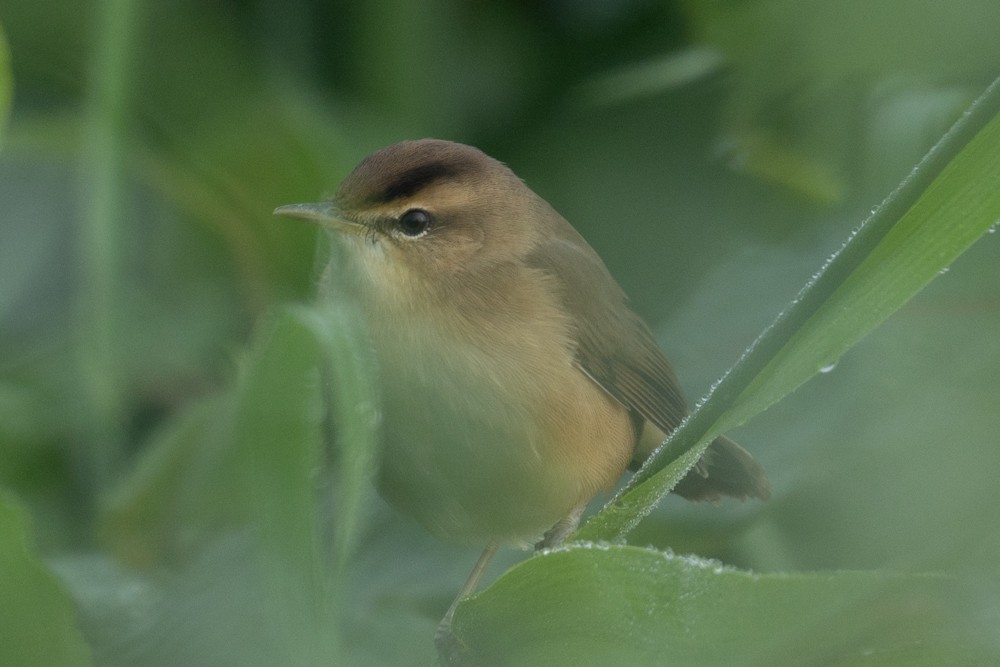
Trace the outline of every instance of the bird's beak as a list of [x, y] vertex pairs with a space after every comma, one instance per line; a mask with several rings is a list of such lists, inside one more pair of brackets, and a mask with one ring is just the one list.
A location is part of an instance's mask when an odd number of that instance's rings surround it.
[[348, 219], [338, 207], [331, 202], [295, 204], [280, 206], [274, 210], [272, 214], [313, 222], [328, 227], [345, 231], [363, 232], [365, 228], [363, 224]]

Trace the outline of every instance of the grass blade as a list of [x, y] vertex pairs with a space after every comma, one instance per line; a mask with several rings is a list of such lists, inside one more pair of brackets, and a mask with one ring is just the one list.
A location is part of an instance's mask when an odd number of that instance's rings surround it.
[[623, 538], [682, 477], [715, 436], [745, 422], [795, 389], [822, 368], [836, 362], [840, 356], [943, 271], [968, 247], [997, 224], [1000, 212], [1000, 80], [995, 81], [895, 190], [836, 253], [715, 387], [706, 400], [654, 455], [612, 501], [577, 533], [579, 539], [614, 540]]
[[11, 103], [13, 87], [13, 77], [10, 65], [10, 54], [2, 24], [0, 24], [0, 147], [2, 147], [7, 123], [7, 119]]
[[96, 4], [97, 23], [92, 42], [94, 48], [83, 129], [83, 147], [80, 161], [82, 210], [79, 233], [81, 276], [77, 307], [79, 323], [78, 355], [85, 407], [85, 426], [91, 447], [86, 463], [91, 468], [96, 488], [104, 486], [120, 463], [123, 443], [124, 402], [120, 353], [121, 250], [119, 246], [124, 213], [125, 191], [124, 165], [129, 75], [132, 63], [131, 46], [139, 5], [135, 0], [110, 0]]

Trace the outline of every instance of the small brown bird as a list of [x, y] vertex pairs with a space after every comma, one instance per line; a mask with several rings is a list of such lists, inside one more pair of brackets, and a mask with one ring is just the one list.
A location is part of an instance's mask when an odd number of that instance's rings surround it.
[[[335, 231], [347, 248], [352, 284], [367, 319], [381, 376], [383, 433], [379, 488], [388, 500], [440, 536], [489, 545], [459, 599], [473, 591], [479, 575], [498, 544], [525, 544], [547, 532], [544, 545], [557, 544], [575, 529], [585, 505], [599, 492], [612, 489], [630, 463], [639, 464], [689, 412], [677, 379], [646, 324], [626, 306], [626, 297], [597, 254], [566, 220], [500, 162], [467, 145], [430, 139], [397, 143], [366, 157], [342, 184], [330, 202], [279, 207], [277, 214], [315, 221]], [[719, 437], [674, 491], [690, 500], [715, 500], [722, 496], [768, 498], [769, 486], [761, 466], [735, 442]]]

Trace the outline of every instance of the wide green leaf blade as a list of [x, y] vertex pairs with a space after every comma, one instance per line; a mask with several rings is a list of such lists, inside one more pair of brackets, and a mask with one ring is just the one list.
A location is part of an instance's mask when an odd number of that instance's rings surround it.
[[[104, 529], [127, 561], [159, 566], [152, 575], [128, 573], [106, 563], [96, 572], [88, 562], [69, 562], [61, 571], [75, 586], [79, 603], [93, 630], [92, 642], [99, 657], [109, 657], [123, 664], [341, 664], [347, 658], [341, 631], [354, 612], [348, 561], [354, 557], [370, 505], [372, 459], [375, 455], [373, 383], [356, 313], [338, 303], [312, 307], [296, 306], [277, 309], [261, 323], [240, 363], [234, 389], [199, 405], [158, 437], [134, 474], [113, 500]], [[129, 616], [112, 593], [129, 585], [142, 590], [147, 613], [138, 619]]]
[[[300, 604], [315, 596], [311, 604], [319, 606], [325, 586], [323, 561], [317, 533], [319, 524], [315, 471], [319, 468], [321, 443], [321, 410], [317, 361], [320, 357], [320, 348], [311, 326], [300, 310], [288, 309], [278, 312], [271, 323], [261, 327], [254, 348], [247, 358], [237, 387], [231, 436], [239, 454], [236, 473], [243, 484], [252, 523], [258, 532], [269, 573], [277, 577], [275, 593], [293, 591], [306, 597], [295, 602]], [[320, 579], [307, 584], [314, 576]]]
[[90, 652], [77, 627], [72, 602], [55, 578], [37, 557], [30, 542], [26, 517], [19, 507], [0, 493], [0, 601], [0, 664], [11, 665], [81, 666], [91, 664]]
[[801, 291], [797, 299], [777, 318], [711, 392], [710, 396], [649, 460], [615, 499], [579, 531], [577, 538], [592, 540], [620, 540], [675, 485], [715, 436], [741, 424], [785, 396], [817, 372], [836, 363], [840, 356], [949, 266], [966, 248], [997, 225], [1000, 212], [1000, 79], [991, 86], [903, 182]]
[[333, 432], [329, 434], [335, 445], [339, 460], [335, 504], [338, 513], [333, 533], [335, 578], [334, 587], [339, 590], [347, 573], [345, 569], [358, 545], [367, 511], [374, 493], [370, 478], [377, 464], [377, 400], [373, 364], [360, 314], [352, 307], [335, 299], [328, 298], [305, 313], [321, 346], [324, 387], [333, 388], [324, 395]]
[[540, 554], [511, 569], [487, 590], [465, 602], [459, 609], [453, 626], [465, 645], [468, 665], [686, 665], [893, 665], [976, 664], [972, 649], [944, 619], [944, 611], [957, 586], [949, 577], [858, 572], [810, 574], [755, 574], [728, 568], [717, 562], [633, 547], [576, 543], [566, 548]]
[[[360, 335], [358, 315], [339, 304], [279, 309], [271, 325], [262, 327], [237, 389], [234, 417], [234, 444], [243, 450], [242, 467], [252, 521], [259, 534], [262, 582], [275, 611], [272, 629], [283, 632], [284, 656], [295, 656], [308, 664], [326, 663], [342, 653], [339, 634], [340, 619], [349, 604], [343, 598], [348, 560], [357, 546], [375, 452], [373, 383]], [[324, 479], [327, 455], [339, 458], [338, 475], [332, 484]], [[332, 486], [334, 510], [332, 536], [328, 536], [325, 491]], [[331, 440], [336, 451], [325, 452], [326, 435]]]

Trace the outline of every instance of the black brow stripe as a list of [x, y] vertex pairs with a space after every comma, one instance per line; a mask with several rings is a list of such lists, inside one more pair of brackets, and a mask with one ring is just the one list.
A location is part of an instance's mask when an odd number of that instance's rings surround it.
[[457, 171], [454, 165], [441, 162], [436, 162], [417, 166], [403, 173], [394, 181], [388, 184], [372, 198], [377, 203], [386, 203], [412, 195], [433, 182], [454, 176]]

